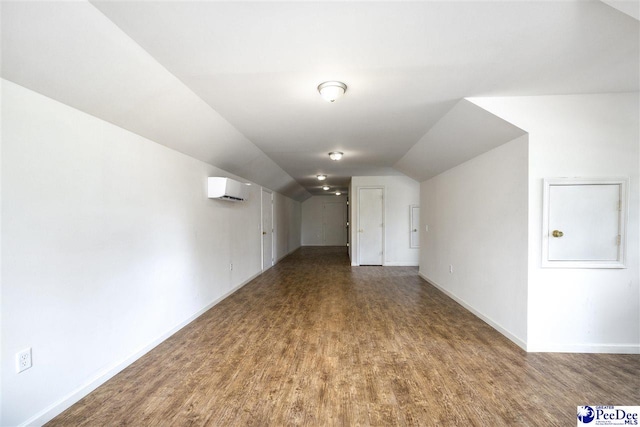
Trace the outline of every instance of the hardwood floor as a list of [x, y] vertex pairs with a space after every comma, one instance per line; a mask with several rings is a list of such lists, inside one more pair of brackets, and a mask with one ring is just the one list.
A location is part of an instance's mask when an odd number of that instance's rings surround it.
[[197, 319], [47, 425], [97, 425], [172, 426], [195, 425], [228, 426], [468, 425], [483, 426], [520, 425], [540, 426], [576, 425], [576, 405], [640, 405], [640, 355], [528, 354], [419, 277], [415, 267], [350, 267], [345, 248], [302, 248]]

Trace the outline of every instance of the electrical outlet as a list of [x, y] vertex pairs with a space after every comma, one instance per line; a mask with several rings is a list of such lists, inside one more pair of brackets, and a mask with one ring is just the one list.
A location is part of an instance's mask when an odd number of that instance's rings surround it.
[[233, 263], [230, 263], [230, 271], [233, 271]]
[[451, 265], [449, 265], [449, 273], [453, 273], [453, 266]]
[[16, 358], [17, 366], [16, 364], [17, 374], [32, 367], [32, 360], [31, 347], [21, 351], [16, 354]]

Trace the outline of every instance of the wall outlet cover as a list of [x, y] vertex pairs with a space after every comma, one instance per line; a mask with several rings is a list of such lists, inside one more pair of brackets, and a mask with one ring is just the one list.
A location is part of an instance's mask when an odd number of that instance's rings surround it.
[[32, 367], [32, 361], [31, 348], [28, 348], [21, 351], [16, 354], [16, 364], [17, 374]]

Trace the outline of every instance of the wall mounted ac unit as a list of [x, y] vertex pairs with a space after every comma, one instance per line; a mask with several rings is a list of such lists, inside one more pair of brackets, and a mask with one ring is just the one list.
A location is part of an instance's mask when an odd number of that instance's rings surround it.
[[232, 201], [245, 201], [248, 197], [248, 190], [246, 185], [242, 183], [232, 179], [224, 177], [208, 177], [208, 198], [215, 198]]

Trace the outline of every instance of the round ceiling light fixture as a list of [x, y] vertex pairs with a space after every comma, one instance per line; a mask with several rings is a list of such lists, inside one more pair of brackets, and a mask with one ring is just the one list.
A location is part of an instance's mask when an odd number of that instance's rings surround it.
[[338, 190], [335, 194], [336, 196], [340, 196], [342, 193], [339, 191]]
[[326, 191], [327, 191], [331, 188], [327, 185], [323, 186], [322, 185], [322, 189]]
[[347, 87], [344, 83], [337, 81], [328, 81], [320, 84], [317, 88], [320, 94], [325, 100], [329, 102], [333, 102], [340, 97], [346, 92]]
[[327, 176], [325, 175], [317, 175], [317, 179], [321, 181], [326, 180]]
[[329, 153], [329, 156], [331, 160], [337, 161], [341, 159], [343, 157], [344, 153], [338, 151], [334, 151]]

